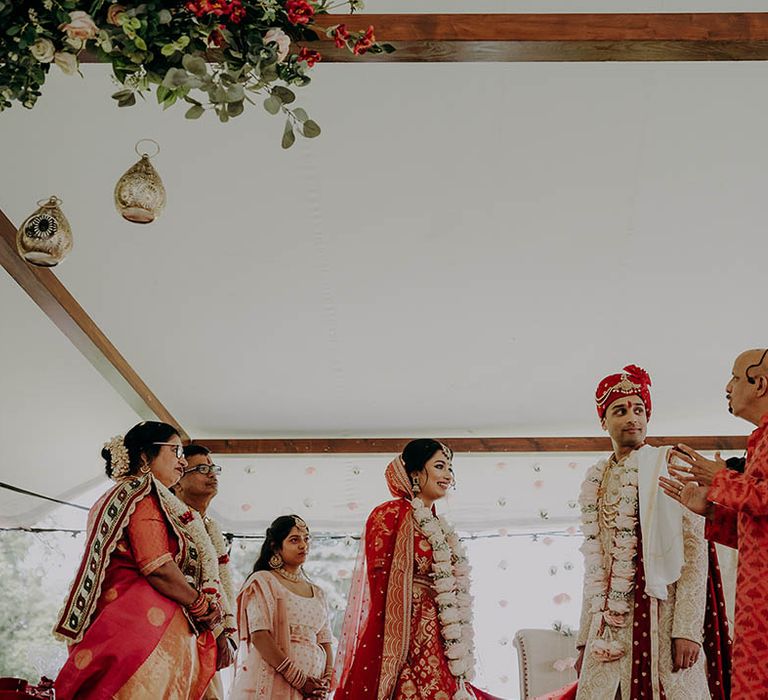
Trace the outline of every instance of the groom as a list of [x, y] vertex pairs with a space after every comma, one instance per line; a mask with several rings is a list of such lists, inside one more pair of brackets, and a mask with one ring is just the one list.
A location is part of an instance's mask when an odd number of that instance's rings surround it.
[[658, 476], [667, 474], [668, 448], [655, 448], [645, 444], [647, 424], [651, 414], [650, 376], [643, 369], [630, 364], [620, 373], [607, 376], [598, 385], [595, 398], [598, 416], [612, 443], [613, 453], [590, 469], [583, 484], [580, 499], [584, 537], [585, 575], [580, 630], [577, 638], [579, 682], [576, 700], [701, 700], [724, 697], [722, 679], [712, 678], [713, 694], [707, 680], [707, 660], [702, 651], [708, 597], [708, 549], [703, 536], [704, 522], [662, 495], [658, 488]]

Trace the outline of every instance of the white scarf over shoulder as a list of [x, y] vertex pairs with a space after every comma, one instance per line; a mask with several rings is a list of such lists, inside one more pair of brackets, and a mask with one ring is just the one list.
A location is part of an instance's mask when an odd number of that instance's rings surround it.
[[667, 600], [667, 586], [675, 582], [680, 578], [684, 562], [684, 555], [682, 511], [680, 504], [663, 494], [659, 486], [659, 476], [669, 476], [667, 466], [669, 447], [657, 448], [646, 445], [632, 452], [626, 463], [638, 468], [638, 480], [639, 517], [642, 536], [642, 550], [646, 584], [645, 590], [648, 595], [659, 600]]

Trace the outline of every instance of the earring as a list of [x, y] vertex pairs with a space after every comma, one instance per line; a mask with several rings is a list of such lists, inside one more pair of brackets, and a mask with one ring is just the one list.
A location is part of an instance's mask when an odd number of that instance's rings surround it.
[[283, 560], [279, 553], [273, 554], [268, 563], [271, 569], [278, 569], [282, 568], [283, 564]]
[[413, 478], [415, 479], [412, 479], [412, 490], [414, 494], [414, 495], [418, 495], [420, 492], [421, 488], [419, 482], [417, 478]]
[[141, 466], [139, 471], [143, 474], [148, 474], [151, 470], [149, 463], [145, 462]]

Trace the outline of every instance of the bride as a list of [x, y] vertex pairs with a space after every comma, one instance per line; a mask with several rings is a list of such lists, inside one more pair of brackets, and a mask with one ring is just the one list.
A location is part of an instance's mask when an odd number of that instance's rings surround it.
[[378, 700], [451, 700], [493, 699], [490, 695], [471, 686], [475, 663], [468, 561], [465, 550], [453, 528], [435, 514], [434, 503], [444, 497], [453, 483], [452, 450], [434, 439], [412, 440], [386, 468], [385, 477], [390, 491], [395, 498], [376, 507], [367, 519], [360, 555], [350, 591], [338, 655], [336, 700], [358, 700], [363, 697]]

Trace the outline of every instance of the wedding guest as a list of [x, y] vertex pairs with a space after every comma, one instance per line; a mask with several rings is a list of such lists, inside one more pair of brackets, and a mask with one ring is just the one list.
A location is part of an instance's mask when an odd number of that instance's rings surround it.
[[[221, 583], [222, 600], [225, 611], [222, 634], [217, 637], [217, 669], [229, 667], [234, 662], [237, 645], [236, 636], [236, 623], [233, 611], [235, 607], [235, 598], [229, 565], [228, 545], [217, 522], [208, 513], [209, 505], [218, 492], [218, 477], [222, 468], [212, 462], [209, 448], [199, 444], [190, 444], [184, 447], [184, 454], [187, 464], [180, 479], [172, 488], [173, 493], [182, 501], [199, 514], [216, 556], [217, 580]], [[224, 694], [221, 673], [216, 673], [204, 696], [204, 700], [223, 700]]]
[[240, 642], [235, 670], [234, 684], [229, 697], [234, 700], [301, 700], [305, 698], [321, 699], [327, 697], [333, 665], [332, 642], [326, 598], [321, 588], [310, 581], [302, 569], [310, 551], [310, 534], [307, 524], [297, 515], [278, 516], [267, 530], [264, 542], [252, 573], [244, 583], [237, 597], [238, 631]]
[[88, 517], [85, 553], [54, 633], [70, 645], [68, 658], [55, 681], [56, 695], [60, 700], [146, 697], [149, 688], [153, 696], [201, 699], [216, 669], [216, 645], [214, 631], [220, 629], [222, 614], [215, 583], [216, 572], [201, 554], [206, 548], [199, 531], [189, 527], [194, 514], [168, 490], [180, 479], [186, 464], [178, 430], [165, 423], [146, 421], [107, 442], [102, 451], [107, 475], [116, 482], [93, 506]]

